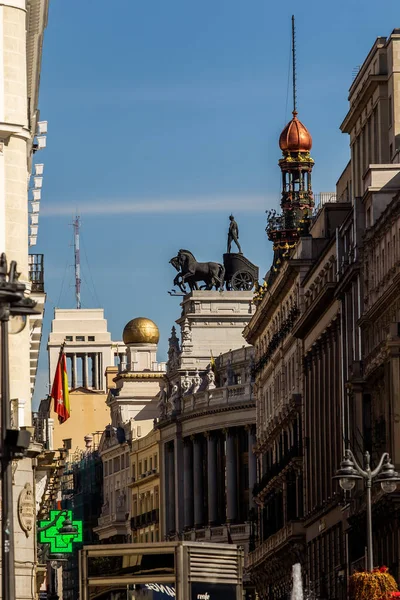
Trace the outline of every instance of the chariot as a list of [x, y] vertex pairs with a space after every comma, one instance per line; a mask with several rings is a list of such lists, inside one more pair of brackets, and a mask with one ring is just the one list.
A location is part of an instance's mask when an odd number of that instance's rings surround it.
[[223, 255], [223, 260], [225, 271], [225, 280], [227, 290], [242, 291], [248, 291], [252, 290], [256, 282], [258, 282], [259, 270], [257, 266], [252, 263], [241, 253], [227, 253]]

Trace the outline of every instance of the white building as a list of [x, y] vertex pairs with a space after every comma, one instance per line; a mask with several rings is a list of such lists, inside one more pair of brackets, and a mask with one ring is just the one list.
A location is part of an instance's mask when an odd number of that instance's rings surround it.
[[[36, 137], [39, 118], [38, 103], [43, 37], [47, 22], [48, 0], [2, 0], [0, 7], [0, 253], [5, 252], [9, 262], [16, 260], [21, 282], [26, 284], [28, 295], [31, 289], [28, 241], [28, 183], [31, 173], [33, 152], [44, 143]], [[14, 512], [14, 535], [16, 570], [16, 595], [18, 599], [36, 598], [36, 512], [40, 505], [40, 496], [35, 508], [35, 484], [36, 458], [41, 450], [41, 446], [32, 442], [27, 457], [15, 464], [13, 492]], [[36, 371], [36, 363], [41, 333], [41, 317], [37, 316], [34, 320], [28, 319], [28, 324], [22, 332], [9, 336], [10, 378], [10, 393], [12, 401], [14, 427], [31, 427], [31, 413], [32, 377]], [[43, 290], [36, 289], [34, 295], [43, 309]], [[34, 344], [30, 344], [32, 328], [33, 332]]]

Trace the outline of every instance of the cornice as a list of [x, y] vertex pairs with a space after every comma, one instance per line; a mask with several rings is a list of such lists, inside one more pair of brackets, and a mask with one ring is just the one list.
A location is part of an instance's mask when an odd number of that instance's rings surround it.
[[286, 262], [284, 271], [280, 273], [280, 277], [275, 281], [271, 289], [267, 289], [263, 298], [245, 329], [243, 334], [248, 343], [253, 345], [258, 337], [258, 333], [263, 327], [274, 312], [281, 304], [282, 297], [286, 295], [290, 290], [301, 266], [312, 264], [312, 261], [297, 259], [290, 259]]
[[121, 373], [116, 376], [113, 381], [126, 380], [160, 380], [164, 378], [165, 374], [164, 372], [127, 372], [125, 373]]

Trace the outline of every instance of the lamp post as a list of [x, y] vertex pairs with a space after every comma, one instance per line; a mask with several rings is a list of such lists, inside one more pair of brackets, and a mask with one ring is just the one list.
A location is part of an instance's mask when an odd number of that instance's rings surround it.
[[0, 321], [1, 343], [0, 349], [1, 357], [1, 427], [0, 431], [1, 453], [0, 459], [1, 465], [2, 530], [1, 534], [2, 552], [2, 599], [7, 600], [15, 600], [14, 536], [13, 517], [12, 472], [12, 460], [24, 457], [30, 442], [30, 432], [11, 429], [9, 365], [9, 349], [8, 342], [10, 317], [21, 317], [18, 323], [17, 333], [25, 327], [27, 315], [40, 313], [34, 309], [36, 304], [32, 299], [24, 298], [25, 284], [18, 282], [17, 266], [15, 261], [11, 261], [8, 273], [6, 256], [3, 252], [0, 257]]
[[377, 467], [371, 471], [370, 459], [370, 455], [368, 451], [364, 453], [364, 468], [361, 467], [350, 450], [346, 450], [339, 469], [333, 478], [339, 480], [339, 484], [343, 490], [348, 491], [352, 490], [358, 480], [364, 480], [366, 488], [367, 543], [367, 567], [369, 571], [373, 571], [373, 550], [372, 527], [372, 483], [380, 483], [383, 491], [387, 493], [394, 492], [400, 479], [399, 475], [395, 470], [394, 466], [390, 461], [389, 453], [384, 453], [381, 458]]

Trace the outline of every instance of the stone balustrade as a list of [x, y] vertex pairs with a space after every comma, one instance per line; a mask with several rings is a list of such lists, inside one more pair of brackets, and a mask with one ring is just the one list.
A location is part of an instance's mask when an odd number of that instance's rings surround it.
[[181, 410], [182, 413], [189, 413], [193, 411], [203, 410], [207, 410], [211, 408], [225, 407], [227, 405], [235, 404], [238, 402], [249, 402], [253, 400], [251, 383], [233, 385], [200, 392], [182, 397]]

